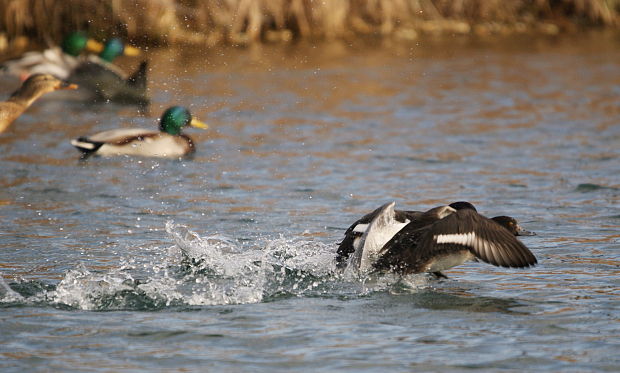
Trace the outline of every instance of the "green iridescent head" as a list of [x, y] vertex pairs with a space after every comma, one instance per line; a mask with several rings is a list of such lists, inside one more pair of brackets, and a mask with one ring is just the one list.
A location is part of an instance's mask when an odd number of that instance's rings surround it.
[[100, 53], [99, 57], [106, 61], [111, 62], [117, 57], [123, 54], [124, 50], [124, 45], [121, 40], [117, 38], [113, 38], [106, 42], [103, 51]]
[[180, 135], [182, 128], [188, 125], [195, 127], [205, 129], [209, 127], [206, 124], [192, 117], [191, 114], [187, 108], [180, 106], [173, 106], [166, 110], [161, 117], [159, 127], [160, 131], [173, 135]]
[[85, 50], [97, 53], [102, 51], [103, 45], [96, 41], [88, 38], [84, 32], [73, 32], [65, 37], [61, 43], [61, 47], [64, 53], [73, 56], [77, 56]]
[[64, 53], [74, 56], [78, 56], [86, 47], [88, 40], [88, 38], [85, 33], [81, 32], [73, 32], [64, 38], [61, 44], [61, 47]]
[[129, 45], [125, 45], [120, 39], [116, 38], [111, 38], [105, 45], [103, 49], [99, 55], [99, 57], [108, 62], [112, 62], [116, 58], [122, 55], [131, 56], [136, 56], [140, 54], [140, 50]]

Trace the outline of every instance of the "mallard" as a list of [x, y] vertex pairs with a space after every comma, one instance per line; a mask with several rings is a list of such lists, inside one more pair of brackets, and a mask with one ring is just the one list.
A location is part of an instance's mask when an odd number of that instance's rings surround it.
[[144, 106], [148, 105], [149, 99], [146, 91], [147, 81], [147, 62], [143, 61], [135, 72], [130, 76], [128, 76], [115, 66], [95, 59], [89, 58], [89, 60], [79, 64], [68, 79], [77, 83], [83, 88], [83, 92], [88, 92], [88, 99], [97, 102], [106, 102], [111, 101], [123, 104], [132, 104]]
[[0, 103], [0, 134], [30, 106], [37, 99], [42, 95], [46, 93], [58, 90], [65, 89], [73, 90], [78, 88], [78, 86], [59, 79], [49, 74], [34, 74], [25, 80], [17, 91], [13, 93], [9, 99]]
[[[71, 33], [61, 44], [61, 48], [55, 47], [39, 52], [30, 52], [19, 59], [8, 61], [3, 64], [3, 69], [9, 73], [24, 78], [33, 73], [45, 73], [77, 83], [80, 87], [80, 93], [88, 99], [96, 101], [113, 101], [128, 104], [147, 105], [149, 100], [146, 95], [146, 62], [141, 63], [140, 67], [131, 76], [127, 76], [120, 68], [111, 62], [120, 55], [137, 56], [141, 53], [139, 49], [126, 45], [118, 38], [109, 39], [104, 45], [86, 37], [85, 33]], [[100, 55], [78, 56], [84, 50], [98, 52]]]
[[174, 106], [169, 108], [164, 112], [159, 121], [159, 131], [139, 128], [115, 129], [102, 132], [89, 136], [71, 140], [71, 144], [83, 153], [82, 159], [92, 155], [109, 156], [128, 155], [135, 156], [176, 158], [192, 154], [195, 150], [194, 144], [190, 137], [182, 133], [182, 128], [188, 125], [199, 128], [205, 129], [209, 126], [193, 117], [187, 108], [180, 106]]
[[[445, 206], [439, 206], [424, 212], [394, 210], [394, 202], [386, 204], [354, 223], [345, 234], [345, 238], [339, 247], [336, 261], [343, 266], [350, 266], [362, 272], [377, 271], [388, 271], [404, 274], [427, 272], [433, 273], [438, 277], [447, 277], [440, 272], [470, 260], [480, 260], [497, 266], [521, 268], [535, 265], [537, 261], [535, 257], [525, 245], [514, 237], [520, 235], [533, 235], [520, 227], [514, 218], [506, 216], [500, 216], [489, 219], [479, 214], [471, 203], [462, 201]], [[361, 232], [361, 237], [353, 237]]]
[[107, 41], [99, 56], [90, 56], [84, 61], [78, 64], [70, 75], [69, 80], [78, 83], [83, 91], [89, 93], [89, 99], [102, 102], [113, 101], [118, 103], [127, 104], [147, 105], [149, 101], [146, 91], [147, 62], [143, 61], [135, 72], [129, 76], [111, 62], [117, 57], [124, 54], [129, 55], [139, 55], [139, 50], [123, 44], [119, 38], [114, 38]]
[[73, 32], [65, 37], [59, 47], [54, 47], [41, 51], [36, 51], [28, 52], [19, 58], [7, 61], [2, 64], [2, 69], [7, 73], [24, 80], [29, 76], [36, 73], [51, 74], [61, 79], [67, 79], [73, 71], [83, 59], [79, 57], [82, 52], [86, 51], [96, 53], [102, 53], [104, 49], [104, 45], [92, 39], [89, 39], [85, 33], [81, 32]]

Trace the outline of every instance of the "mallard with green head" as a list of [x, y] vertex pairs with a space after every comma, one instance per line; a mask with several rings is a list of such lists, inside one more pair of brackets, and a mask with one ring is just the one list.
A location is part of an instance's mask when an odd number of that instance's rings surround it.
[[77, 85], [68, 83], [49, 74], [34, 74], [25, 80], [17, 91], [13, 93], [9, 99], [0, 103], [0, 133], [2, 132], [28, 108], [36, 100], [45, 93], [63, 89], [77, 89]]
[[182, 129], [188, 125], [206, 130], [209, 126], [193, 117], [187, 108], [180, 106], [174, 106], [169, 108], [164, 112], [159, 121], [159, 131], [140, 128], [114, 129], [92, 135], [71, 140], [71, 144], [83, 153], [81, 158], [86, 158], [92, 155], [109, 156], [129, 155], [134, 156], [171, 158], [178, 158], [192, 154], [195, 150], [194, 143], [190, 137], [182, 133]]
[[51, 74], [61, 79], [67, 79], [69, 76], [82, 60], [80, 56], [83, 52], [103, 53], [104, 45], [92, 39], [88, 38], [86, 34], [82, 32], [73, 32], [65, 37], [61, 43], [60, 47], [54, 47], [41, 51], [34, 51], [28, 52], [16, 59], [10, 60], [2, 64], [2, 70], [9, 74], [24, 80], [30, 75], [39, 73], [44, 74]]
[[[146, 93], [146, 62], [142, 63], [138, 69], [130, 77], [117, 66], [111, 62], [119, 56], [137, 56], [141, 53], [139, 49], [126, 45], [118, 38], [111, 39], [103, 45], [86, 37], [85, 33], [75, 32], [66, 37], [61, 44], [61, 48], [56, 47], [48, 49], [42, 52], [30, 52], [19, 59], [6, 62], [3, 66], [4, 71], [24, 79], [29, 75], [35, 73], [42, 73], [51, 74], [61, 79], [66, 79], [80, 85], [80, 95], [71, 97], [80, 97], [97, 101], [114, 101], [120, 103], [145, 105], [149, 103]], [[80, 53], [85, 50], [100, 53], [97, 55], [81, 56]]]

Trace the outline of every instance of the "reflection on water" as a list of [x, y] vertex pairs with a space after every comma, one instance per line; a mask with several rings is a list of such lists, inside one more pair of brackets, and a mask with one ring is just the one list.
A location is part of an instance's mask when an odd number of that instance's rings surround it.
[[[619, 219], [620, 69], [616, 40], [600, 36], [573, 39], [505, 40], [497, 43], [421, 41], [410, 45], [287, 45], [215, 50], [152, 50], [150, 88], [153, 103], [147, 112], [113, 105], [91, 105], [49, 97], [37, 103], [0, 137], [0, 216], [2, 220], [0, 264], [0, 311], [6, 320], [0, 342], [3, 371], [47, 369], [71, 370], [87, 358], [93, 370], [194, 369], [208, 365], [215, 370], [411, 370], [460, 371], [464, 369], [521, 370], [524, 366], [555, 371], [614, 370], [617, 364], [620, 269]], [[406, 278], [351, 279], [336, 271], [332, 256], [344, 230], [354, 219], [392, 199], [401, 208], [424, 209], [455, 200], [470, 200], [487, 216], [510, 214], [538, 236], [522, 238], [538, 257], [540, 265], [528, 270], [502, 269], [474, 262], [450, 270], [448, 280], [435, 281], [423, 275]], [[186, 131], [198, 144], [194, 159], [93, 158], [82, 163], [68, 139], [115, 127], [152, 127], [163, 109], [180, 103], [211, 124], [209, 131]], [[0, 94], [11, 92], [16, 82], [0, 76]]]

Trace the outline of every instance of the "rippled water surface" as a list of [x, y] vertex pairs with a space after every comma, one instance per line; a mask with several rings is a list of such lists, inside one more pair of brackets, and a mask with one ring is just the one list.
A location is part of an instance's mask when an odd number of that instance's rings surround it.
[[[387, 371], [606, 371], [620, 370], [620, 64], [619, 39], [600, 36], [553, 40], [506, 40], [493, 43], [421, 41], [411, 45], [319, 45], [271, 46], [201, 52], [192, 48], [150, 51], [152, 106], [145, 112], [110, 104], [94, 106], [50, 97], [37, 103], [0, 137], [0, 211], [2, 226], [0, 233], [0, 369], [4, 372], [43, 371]], [[404, 278], [350, 278], [336, 271], [333, 256], [344, 230], [361, 215], [392, 199], [402, 208], [424, 209], [458, 200], [472, 201], [485, 216], [509, 214], [538, 235], [521, 239], [538, 257], [540, 265], [526, 270], [504, 269], [474, 262], [447, 271], [449, 280], [436, 281], [421, 275]], [[69, 138], [122, 126], [150, 127], [167, 106], [181, 103], [212, 126], [207, 131], [187, 130], [198, 145], [194, 159], [93, 158], [80, 162]], [[5, 98], [17, 85], [13, 79], [1, 77], [0, 94]], [[123, 66], [129, 69], [138, 63], [127, 59]]]

